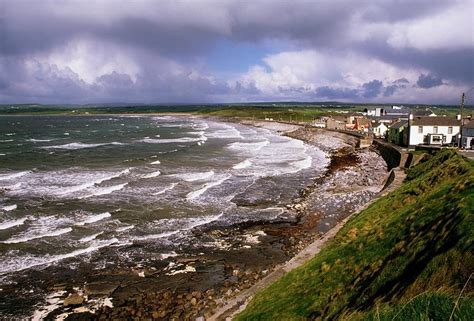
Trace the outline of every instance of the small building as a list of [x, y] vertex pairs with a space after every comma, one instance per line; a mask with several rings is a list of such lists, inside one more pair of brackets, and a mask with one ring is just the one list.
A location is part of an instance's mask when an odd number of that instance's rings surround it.
[[381, 137], [385, 137], [388, 128], [385, 123], [376, 121], [372, 121], [371, 124], [372, 132], [374, 135], [374, 136], [379, 138]]
[[393, 108], [385, 108], [383, 111], [383, 115], [388, 116], [392, 115], [400, 117], [406, 116], [407, 117], [410, 113], [410, 109], [398, 108], [397, 109]]
[[365, 132], [369, 132], [370, 124], [370, 122], [367, 118], [363, 117], [357, 117], [356, 119], [355, 117], [354, 125], [353, 129], [358, 131]]
[[396, 144], [400, 146], [406, 146], [408, 143], [408, 120], [401, 120], [399, 121], [394, 123], [388, 127], [387, 136], [387, 140], [388, 142]]
[[375, 117], [370, 117], [371, 120], [384, 123], [388, 126], [391, 124], [396, 122], [400, 120], [408, 120], [408, 115], [381, 115], [383, 116]]
[[461, 144], [462, 148], [469, 149], [474, 149], [474, 120], [472, 120], [467, 123], [464, 124], [462, 128], [461, 139]]
[[364, 109], [364, 114], [366, 114], [368, 116], [373, 116], [378, 117], [382, 115], [384, 109], [380, 107], [369, 107]]
[[458, 134], [459, 136], [461, 123], [459, 114], [457, 117], [439, 117], [421, 116], [415, 117], [411, 114], [409, 118], [408, 146], [425, 145], [443, 145], [456, 144]]
[[317, 118], [315, 118], [311, 124], [314, 127], [321, 128], [325, 128], [326, 126], [326, 120], [328, 119], [321, 117]]
[[326, 121], [326, 127], [327, 129], [338, 130], [344, 130], [346, 129], [346, 125], [345, 118], [346, 117], [335, 116], [328, 118]]

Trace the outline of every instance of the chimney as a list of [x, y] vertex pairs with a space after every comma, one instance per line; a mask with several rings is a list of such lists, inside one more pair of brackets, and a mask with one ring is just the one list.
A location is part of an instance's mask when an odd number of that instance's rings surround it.
[[461, 120], [461, 115], [459, 114], [457, 114], [456, 118], [457, 120]]

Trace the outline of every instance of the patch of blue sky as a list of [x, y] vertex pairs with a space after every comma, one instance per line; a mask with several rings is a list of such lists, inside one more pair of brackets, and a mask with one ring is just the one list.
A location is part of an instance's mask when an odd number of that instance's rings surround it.
[[209, 69], [218, 74], [237, 74], [245, 72], [254, 65], [259, 65], [266, 67], [263, 62], [263, 60], [266, 56], [277, 53], [285, 49], [286, 45], [280, 42], [234, 42], [227, 39], [220, 39], [215, 45], [213, 50], [206, 55], [206, 59]]

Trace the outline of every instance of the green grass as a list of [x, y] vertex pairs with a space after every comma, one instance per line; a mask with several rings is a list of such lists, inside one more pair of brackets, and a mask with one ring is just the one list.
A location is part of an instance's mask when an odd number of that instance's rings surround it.
[[443, 150], [409, 170], [406, 180], [399, 189], [375, 202], [348, 222], [320, 253], [304, 265], [288, 273], [278, 281], [258, 293], [245, 310], [237, 316], [236, 320], [303, 320], [307, 319], [326, 320], [392, 320], [396, 314], [396, 320], [446, 320], [446, 314], [450, 315], [462, 289], [466, 285], [454, 314], [455, 320], [468, 320], [465, 316], [472, 316], [473, 304], [474, 280], [465, 285], [474, 268], [474, 163], [449, 150]]
[[258, 119], [273, 118], [274, 120], [287, 121], [310, 122], [316, 117], [333, 114], [335, 110], [334, 108], [306, 107], [294, 107], [290, 106], [286, 107], [270, 107], [248, 106], [233, 106], [229, 107], [224, 107], [216, 109], [207, 109], [200, 111], [201, 114], [220, 117], [230, 117], [249, 118]]

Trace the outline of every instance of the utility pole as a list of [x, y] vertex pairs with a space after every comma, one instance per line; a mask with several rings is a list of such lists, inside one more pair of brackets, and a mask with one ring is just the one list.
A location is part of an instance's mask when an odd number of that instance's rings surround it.
[[463, 113], [465, 97], [465, 93], [463, 92], [461, 97], [460, 114], [460, 118], [461, 123], [460, 124], [460, 128], [459, 139], [458, 148], [461, 148], [462, 146], [462, 138], [463, 120]]

